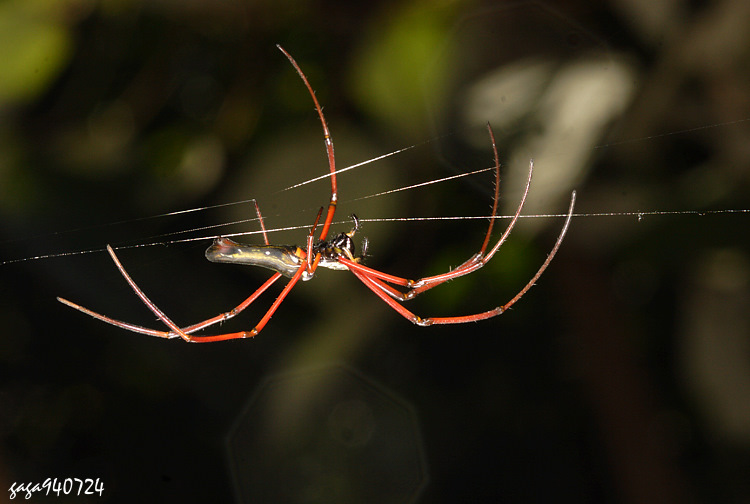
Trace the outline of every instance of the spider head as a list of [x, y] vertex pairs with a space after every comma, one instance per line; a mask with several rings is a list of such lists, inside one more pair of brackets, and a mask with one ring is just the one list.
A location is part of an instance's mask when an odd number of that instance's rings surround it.
[[354, 222], [354, 227], [349, 233], [340, 233], [329, 240], [323, 241], [315, 245], [315, 252], [321, 254], [321, 261], [319, 266], [331, 269], [339, 269], [343, 270], [348, 269], [338, 261], [338, 257], [343, 257], [355, 262], [361, 262], [365, 256], [368, 244], [368, 240], [365, 238], [362, 243], [362, 253], [356, 256], [356, 247], [352, 238], [359, 229], [360, 225], [359, 220], [355, 215], [351, 215]]
[[[323, 260], [336, 261], [338, 257], [345, 257], [351, 260], [355, 260], [356, 248], [354, 242], [349, 233], [341, 233], [328, 240], [315, 244], [315, 251], [320, 253]], [[325, 267], [329, 267], [322, 264], [321, 265]]]

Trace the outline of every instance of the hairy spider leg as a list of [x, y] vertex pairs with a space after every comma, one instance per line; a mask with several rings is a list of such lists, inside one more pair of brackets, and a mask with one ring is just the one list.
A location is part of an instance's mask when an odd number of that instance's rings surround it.
[[[161, 310], [155, 305], [129, 275], [112, 248], [108, 244], [107, 249], [117, 268], [139, 298], [172, 331], [160, 331], [117, 320], [101, 314], [60, 297], [56, 298], [62, 303], [106, 323], [134, 332], [159, 337], [170, 339], [178, 336], [188, 342], [203, 343], [254, 337], [262, 330], [288, 294], [302, 276], [307, 269], [307, 262], [303, 260], [294, 276], [289, 281], [266, 313], [251, 331], [242, 331], [216, 335], [192, 336], [191, 333], [198, 331], [217, 323], [230, 319], [238, 314], [258, 298], [269, 287], [281, 277], [281, 273], [276, 273], [270, 278], [249, 297], [234, 309], [190, 326], [183, 329], [179, 327]], [[308, 236], [308, 248], [307, 254], [311, 254], [314, 235], [322, 213], [322, 207]], [[313, 265], [317, 267], [318, 257]]]
[[[182, 337], [181, 335], [173, 331], [162, 331], [148, 328], [138, 325], [114, 319], [89, 309], [58, 296], [57, 300], [62, 303], [81, 312], [101, 321], [132, 332], [168, 339]], [[181, 329], [182, 333], [189, 335], [212, 325], [232, 318], [238, 314], [254, 301], [283, 275], [276, 273], [270, 278], [249, 297], [232, 310], [206, 320]], [[196, 342], [202, 342], [199, 336], [188, 336], [187, 341]]]
[[[479, 252], [455, 269], [446, 273], [423, 278], [415, 281], [388, 274], [362, 265], [341, 254], [334, 259], [346, 266], [360, 281], [397, 312], [417, 325], [425, 326], [435, 324], [455, 324], [482, 320], [499, 315], [519, 300], [533, 285], [546, 269], [557, 252], [569, 227], [575, 203], [575, 192], [572, 193], [569, 210], [561, 232], [549, 255], [532, 279], [508, 303], [488, 311], [465, 316], [421, 318], [399, 304], [447, 281], [476, 271], [489, 261], [505, 241], [519, 218], [528, 194], [533, 170], [533, 162], [530, 163], [529, 174], [524, 193], [516, 213], [503, 234], [491, 249], [487, 252], [497, 210], [499, 195], [499, 162], [493, 130], [487, 124], [493, 147], [496, 175], [492, 214], [486, 235]], [[113, 319], [61, 298], [60, 302], [102, 321], [133, 332], [166, 338], [180, 337], [189, 342], [210, 342], [253, 337], [262, 330], [291, 290], [306, 273], [311, 277], [320, 263], [322, 256], [320, 251], [315, 251], [315, 233], [324, 211], [321, 207], [307, 237], [305, 250], [298, 248], [289, 254], [301, 264], [271, 306], [252, 330], [205, 336], [190, 336], [195, 332], [233, 317], [246, 308], [283, 275], [278, 271], [238, 306], [229, 311], [181, 329], [149, 299], [131, 278], [109, 244], [107, 249], [120, 272], [140, 299], [171, 331], [160, 331]], [[337, 197], [337, 185], [333, 142], [320, 105], [305, 75], [290, 54], [278, 46], [294, 67], [310, 93], [322, 125], [331, 178], [331, 196], [319, 239], [322, 243], [327, 236], [336, 211]], [[269, 243], [262, 216], [256, 202], [256, 209], [266, 245]], [[359, 228], [355, 217], [355, 227], [347, 236], [351, 237]], [[406, 287], [408, 291], [402, 292], [388, 284]]]
[[[417, 280], [412, 280], [388, 274], [351, 261], [345, 258], [340, 258], [340, 262], [344, 263], [357, 278], [400, 314], [414, 323], [420, 325], [461, 323], [481, 320], [499, 315], [519, 300], [531, 287], [546, 269], [557, 251], [567, 231], [575, 203], [575, 191], [572, 195], [569, 211], [562, 230], [554, 247], [546, 260], [528, 284], [509, 302], [504, 305], [480, 314], [454, 317], [436, 317], [424, 319], [416, 315], [399, 304], [448, 281], [471, 273], [483, 267], [494, 255], [507, 238], [514, 227], [521, 213], [529, 192], [533, 171], [533, 160], [530, 161], [529, 172], [524, 192], [513, 218], [502, 235], [489, 252], [485, 253], [488, 246], [497, 212], [499, 193], [499, 159], [493, 130], [488, 123], [488, 129], [492, 143], [495, 165], [495, 190], [491, 218], [485, 238], [479, 252], [451, 271]], [[409, 288], [405, 293], [388, 284], [389, 283]]]
[[[305, 272], [314, 273], [321, 259], [320, 253], [313, 255], [314, 234], [320, 220], [323, 209], [321, 208], [308, 236], [305, 256], [300, 267], [253, 330], [210, 336], [191, 336], [191, 333], [199, 331], [214, 324], [230, 319], [245, 309], [282, 276], [279, 272], [275, 273], [250, 296], [232, 310], [187, 327], [183, 329], [178, 326], [148, 298], [128, 274], [110, 245], [107, 249], [117, 268], [140, 299], [172, 331], [160, 331], [117, 320], [94, 311], [60, 297], [56, 298], [62, 303], [106, 323], [134, 332], [154, 336], [168, 338], [180, 337], [189, 342], [210, 342], [232, 339], [254, 337], [262, 330], [288, 294]], [[331, 196], [322, 230], [319, 238], [320, 242], [326, 238], [335, 214], [337, 199], [337, 184], [333, 141], [321, 107], [308, 80], [294, 58], [278, 44], [279, 49], [288, 59], [302, 79], [312, 98], [322, 126], [331, 177]], [[256, 201], [255, 205], [266, 245], [269, 242], [261, 214]]]
[[[494, 317], [503, 313], [523, 297], [523, 296], [535, 283], [547, 268], [556, 254], [568, 229], [573, 213], [575, 202], [575, 191], [573, 191], [568, 212], [562, 229], [554, 246], [541, 266], [529, 282], [508, 302], [491, 310], [471, 315], [422, 318], [404, 307], [399, 302], [414, 298], [401, 293], [384, 282], [391, 282], [400, 285], [408, 286], [409, 280], [398, 278], [389, 275], [382, 281], [383, 275], [374, 270], [364, 271], [356, 266], [352, 267], [349, 261], [341, 260], [351, 269], [352, 273], [379, 297], [398, 313], [416, 325], [425, 326], [444, 324], [455, 324], [479, 321]], [[433, 287], [458, 276], [463, 276], [467, 272], [461, 271], [457, 276], [443, 275], [440, 281], [431, 285]]]
[[257, 202], [258, 201], [254, 199], [253, 201], [258, 218], [261, 229], [264, 239], [264, 241], [266, 245], [270, 245], [267, 234], [263, 218], [261, 214], [259, 206]]
[[492, 143], [495, 167], [495, 187], [492, 210], [487, 231], [482, 245], [479, 251], [462, 264], [448, 272], [415, 280], [408, 279], [384, 273], [360, 264], [350, 265], [344, 261], [349, 267], [373, 278], [409, 288], [407, 292], [402, 292], [384, 283], [381, 288], [397, 300], [404, 301], [411, 299], [422, 293], [447, 281], [473, 272], [479, 269], [488, 262], [507, 239], [517, 222], [520, 216], [529, 192], [533, 173], [533, 160], [530, 162], [528, 176], [522, 197], [513, 217], [503, 233], [489, 253], [485, 253], [488, 246], [496, 217], [499, 199], [500, 165], [494, 134], [491, 125], [487, 124]]
[[[206, 320], [197, 323], [184, 328], [180, 328], [180, 332], [157, 330], [118, 320], [99, 313], [60, 297], [56, 299], [66, 305], [106, 323], [134, 332], [169, 339], [179, 337], [186, 339], [187, 335], [194, 333], [212, 325], [232, 318], [245, 309], [283, 275], [276, 273], [257, 289], [254, 293], [233, 309]], [[148, 306], [156, 307], [131, 278], [110, 245], [107, 245], [107, 250], [118, 269], [142, 301]], [[257, 201], [253, 200], [254, 204], [265, 243], [269, 244], [265, 225]], [[187, 337], [187, 340], [195, 341], [196, 337]], [[171, 328], [170, 324], [160, 317], [163, 322]], [[167, 320], [172, 321], [162, 313]]]
[[277, 44], [277, 48], [286, 56], [295, 69], [307, 88], [312, 98], [322, 126], [324, 134], [324, 138], [331, 177], [331, 196], [322, 229], [318, 241], [324, 241], [327, 236], [335, 214], [338, 196], [337, 195], [337, 184], [333, 141], [321, 107], [317, 99], [316, 95], [307, 78], [293, 57], [287, 51]]

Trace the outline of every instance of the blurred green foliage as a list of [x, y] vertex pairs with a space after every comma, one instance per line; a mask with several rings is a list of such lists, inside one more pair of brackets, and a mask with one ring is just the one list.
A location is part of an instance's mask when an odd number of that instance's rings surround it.
[[42, 0], [6, 0], [0, 4], [0, 47], [4, 48], [4, 54], [0, 61], [0, 107], [32, 101], [48, 89], [71, 59], [74, 47], [73, 33], [64, 16], [65, 9], [76, 2], [50, 2]]

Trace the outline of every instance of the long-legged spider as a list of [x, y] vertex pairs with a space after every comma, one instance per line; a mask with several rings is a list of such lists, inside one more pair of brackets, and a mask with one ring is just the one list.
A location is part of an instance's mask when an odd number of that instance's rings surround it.
[[[319, 237], [315, 241], [315, 234], [324, 210], [322, 206], [307, 236], [305, 247], [269, 245], [261, 214], [256, 204], [256, 208], [266, 245], [243, 245], [225, 238], [217, 238], [204, 254], [212, 262], [233, 263], [260, 266], [276, 272], [253, 293], [234, 309], [186, 327], [180, 327], [152, 302], [129, 275], [119, 260], [112, 247], [108, 245], [107, 250], [119, 271], [143, 303], [167, 326], [169, 330], [156, 330], [117, 320], [101, 314], [62, 298], [56, 298], [62, 303], [102, 321], [133, 332], [165, 338], [180, 337], [188, 342], [210, 342], [253, 337], [263, 329], [289, 293], [300, 280], [311, 280], [318, 267], [349, 271], [400, 315], [420, 326], [474, 322], [500, 315], [517, 302], [528, 291], [547, 268], [560, 246], [570, 223], [575, 202], [575, 192], [572, 193], [569, 209], [562, 229], [552, 250], [530, 281], [508, 302], [491, 310], [469, 315], [422, 318], [400, 304], [447, 281], [475, 272], [489, 261], [508, 237], [520, 215], [530, 188], [533, 166], [531, 162], [524, 192], [515, 214], [502, 235], [488, 252], [488, 248], [497, 211], [499, 194], [499, 161], [493, 130], [487, 124], [495, 160], [495, 189], [492, 212], [487, 232], [480, 250], [461, 265], [443, 274], [412, 280], [384, 273], [362, 264], [364, 252], [357, 256], [352, 238], [359, 228], [359, 222], [354, 215], [354, 229], [326, 241], [335, 214], [338, 196], [333, 142], [321, 107], [309, 82], [293, 57], [282, 48], [278, 47], [294, 67], [310, 93], [322, 125], [331, 178], [331, 197]], [[250, 305], [282, 276], [290, 279], [271, 306], [252, 330], [212, 335], [192, 335], [196, 332], [234, 317]], [[365, 239], [363, 249], [368, 245]]]

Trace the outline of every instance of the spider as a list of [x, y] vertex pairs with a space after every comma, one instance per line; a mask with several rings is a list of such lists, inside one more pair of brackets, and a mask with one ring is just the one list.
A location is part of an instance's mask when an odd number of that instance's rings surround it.
[[[110, 245], [107, 250], [117, 268], [138, 297], [170, 330], [156, 330], [111, 318], [59, 297], [57, 301], [102, 321], [132, 332], [165, 338], [181, 338], [187, 342], [211, 342], [254, 337], [263, 329], [290, 292], [300, 280], [306, 281], [312, 279], [318, 267], [336, 270], [348, 270], [367, 287], [399, 314], [416, 325], [455, 324], [479, 321], [500, 315], [521, 299], [547, 268], [558, 250], [569, 226], [575, 202], [575, 192], [573, 192], [565, 222], [554, 246], [541, 266], [528, 283], [508, 302], [490, 310], [469, 315], [422, 318], [400, 304], [450, 280], [469, 274], [483, 267], [494, 255], [510, 234], [520, 215], [529, 191], [533, 169], [533, 160], [530, 164], [524, 193], [513, 217], [498, 241], [488, 250], [497, 210], [499, 194], [499, 161], [495, 139], [491, 126], [487, 125], [494, 153], [495, 171], [495, 188], [491, 219], [480, 250], [459, 266], [444, 273], [415, 280], [406, 279], [376, 270], [363, 264], [367, 243], [364, 239], [362, 252], [357, 254], [353, 239], [360, 226], [356, 216], [352, 216], [355, 225], [352, 230], [327, 239], [336, 210], [338, 195], [333, 141], [321, 107], [307, 78], [293, 57], [282, 46], [277, 46], [288, 59], [302, 80], [312, 99], [322, 126], [331, 179], [331, 196], [317, 241], [315, 235], [325, 209], [321, 207], [309, 232], [304, 246], [278, 246], [269, 244], [260, 210], [256, 203], [256, 209], [266, 245], [244, 245], [223, 237], [216, 238], [205, 254], [209, 261], [220, 263], [232, 263], [264, 267], [276, 272], [244, 301], [231, 310], [186, 327], [180, 327], [152, 302], [129, 275]], [[252, 330], [212, 335], [192, 335], [197, 332], [234, 317], [248, 307], [282, 276], [289, 279], [282, 291]]]

